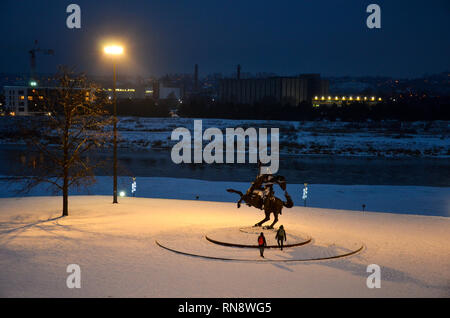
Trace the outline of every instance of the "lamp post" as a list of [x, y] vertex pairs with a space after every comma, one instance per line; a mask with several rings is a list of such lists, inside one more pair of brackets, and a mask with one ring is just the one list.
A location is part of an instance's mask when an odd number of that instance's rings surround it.
[[304, 200], [304, 207], [306, 207], [306, 202], [308, 193], [308, 189], [307, 185], [309, 184], [305, 183], [304, 184], [302, 199]]
[[112, 45], [110, 46], [106, 46], [104, 49], [105, 54], [113, 56], [113, 118], [114, 116], [113, 123], [113, 204], [118, 203], [117, 196], [117, 109], [116, 86], [116, 61], [115, 56], [123, 54], [123, 47], [116, 45]]

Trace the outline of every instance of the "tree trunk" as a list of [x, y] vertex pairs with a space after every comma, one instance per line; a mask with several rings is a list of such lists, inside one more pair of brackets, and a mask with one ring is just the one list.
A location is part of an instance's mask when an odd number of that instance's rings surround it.
[[68, 216], [68, 199], [69, 177], [69, 141], [69, 136], [70, 118], [66, 112], [66, 117], [63, 141], [63, 153], [64, 151], [63, 165], [63, 212], [62, 216]]
[[68, 216], [68, 184], [66, 175], [64, 179], [63, 192], [63, 212], [62, 216]]

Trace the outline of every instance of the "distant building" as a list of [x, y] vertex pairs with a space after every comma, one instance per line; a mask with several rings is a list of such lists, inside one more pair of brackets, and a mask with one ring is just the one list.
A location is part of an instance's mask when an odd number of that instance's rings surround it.
[[[116, 88], [116, 95], [117, 99], [127, 99], [144, 98], [144, 92], [138, 89], [134, 88]], [[103, 91], [105, 91], [108, 96], [109, 99], [112, 99], [114, 95], [113, 89], [111, 88], [104, 88]]]
[[[13, 115], [22, 116], [46, 114], [45, 107], [46, 101], [53, 96], [56, 96], [56, 93], [59, 88], [55, 87], [38, 87], [36, 82], [32, 82], [32, 85], [28, 86], [4, 86], [5, 106], [5, 111]], [[90, 90], [86, 90], [86, 101], [92, 101], [93, 95]]]
[[182, 89], [179, 87], [165, 86], [164, 83], [159, 82], [155, 82], [153, 88], [153, 97], [156, 99], [167, 99], [172, 97], [178, 100], [182, 99]]
[[348, 96], [326, 96], [314, 96], [312, 103], [314, 107], [317, 107], [327, 105], [334, 105], [332, 104], [341, 105], [346, 103], [350, 103], [359, 102], [369, 104], [374, 104], [382, 102], [382, 98], [375, 96], [356, 96], [352, 95]]
[[46, 89], [42, 88], [38, 88], [34, 86], [4, 86], [5, 104], [5, 111], [10, 113], [13, 115], [30, 115], [43, 112], [42, 102], [43, 102]]
[[311, 101], [315, 95], [327, 95], [329, 86], [328, 81], [321, 78], [319, 74], [306, 74], [296, 77], [273, 77], [258, 79], [243, 79], [239, 78], [233, 79], [224, 79], [220, 81], [219, 88], [219, 99], [224, 102], [231, 102], [239, 104], [253, 104], [261, 101], [265, 99], [271, 99], [275, 102], [286, 104], [294, 106], [304, 101]]

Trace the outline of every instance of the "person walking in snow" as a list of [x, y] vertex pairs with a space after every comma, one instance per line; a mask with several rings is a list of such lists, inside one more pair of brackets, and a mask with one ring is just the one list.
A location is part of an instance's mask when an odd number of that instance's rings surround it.
[[259, 237], [258, 238], [258, 244], [260, 251], [260, 256], [264, 258], [264, 249], [267, 245], [266, 240], [264, 236], [263, 232], [261, 232]]
[[277, 241], [279, 247], [283, 250], [283, 241], [284, 243], [287, 239], [287, 236], [285, 231], [283, 225], [280, 225], [280, 226], [276, 234], [275, 238]]

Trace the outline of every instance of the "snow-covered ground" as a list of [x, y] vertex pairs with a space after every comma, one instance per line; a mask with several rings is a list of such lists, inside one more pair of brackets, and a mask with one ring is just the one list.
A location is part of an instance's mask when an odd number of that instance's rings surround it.
[[[311, 122], [303, 122], [247, 120], [202, 119], [203, 130], [212, 127], [217, 127], [224, 132], [226, 128], [248, 127], [261, 128], [280, 128], [280, 152], [285, 154], [302, 155], [374, 156], [385, 157], [400, 157], [404, 156], [423, 157], [439, 157], [446, 158], [450, 157], [450, 123], [446, 121], [422, 122], [398, 122], [394, 121], [354, 123], [321, 121]], [[188, 128], [192, 134], [194, 118], [155, 118], [121, 117], [118, 124], [119, 136], [119, 147], [131, 149], [170, 149], [175, 142], [170, 140], [171, 133], [175, 128], [182, 127]], [[18, 127], [13, 120], [33, 120], [33, 118], [26, 119], [8, 118], [1, 118], [0, 133], [1, 131], [0, 143], [7, 144], [21, 143], [20, 136], [12, 131]]]
[[[442, 216], [450, 216], [450, 187], [400, 186], [346, 185], [309, 184], [308, 190], [307, 206], [331, 209], [353, 210], [362, 213], [362, 205], [366, 204], [365, 211], [385, 212]], [[238, 198], [237, 194], [228, 193], [225, 189], [232, 188], [244, 192], [248, 189], [251, 183], [239, 182], [210, 181], [190, 179], [172, 178], [137, 177], [137, 190], [136, 194], [138, 197], [192, 200], [198, 199], [203, 201], [236, 202]], [[72, 190], [71, 193], [77, 195], [109, 195], [112, 190], [112, 177], [97, 177], [97, 183], [87, 189]], [[289, 184], [287, 189], [291, 196], [296, 206], [303, 206], [302, 194], [303, 184]], [[14, 190], [18, 184], [10, 184], [0, 177], [0, 197], [11, 197], [16, 195]], [[118, 177], [118, 190], [128, 196], [131, 196], [131, 177]], [[30, 192], [29, 195], [36, 196], [53, 195], [47, 184], [43, 184]], [[283, 199], [283, 193], [275, 186], [276, 195]]]
[[[429, 123], [424, 122], [404, 123], [359, 123], [337, 122], [299, 122], [213, 119], [202, 119], [203, 128], [216, 127], [223, 131], [227, 128], [248, 127], [260, 128], [265, 127], [269, 128], [273, 127], [280, 128], [280, 149], [281, 153], [316, 155], [320, 154], [372, 156], [414, 156], [437, 157], [450, 157], [450, 123], [444, 121]], [[171, 132], [178, 127], [186, 127], [193, 133], [193, 119], [162, 119], [123, 117], [119, 124], [120, 140], [123, 147], [132, 148], [169, 148], [175, 143], [170, 140]]]
[[[224, 228], [250, 226], [263, 217], [260, 210], [244, 207], [237, 209], [233, 203], [121, 197], [119, 205], [112, 205], [110, 196], [72, 196], [70, 200], [70, 217], [60, 218], [61, 197], [0, 198], [0, 297], [265, 297], [417, 297], [421, 296], [450, 297], [450, 218], [379, 213], [366, 213], [297, 207], [287, 210], [280, 219], [289, 233], [305, 233], [313, 237], [313, 246], [329, 247], [347, 242], [361, 242], [366, 246], [361, 253], [341, 259], [295, 263], [258, 262], [258, 250], [253, 250], [255, 261], [240, 262], [203, 259], [173, 253], [157, 246], [155, 240], [166, 241], [175, 235], [180, 239], [170, 247], [182, 250], [187, 246], [204, 255], [211, 246], [203, 242], [203, 235]], [[78, 264], [81, 269], [81, 289], [67, 289], [66, 282], [68, 275], [66, 269], [69, 264]], [[381, 289], [369, 289], [365, 283], [369, 275], [366, 271], [368, 264], [378, 264], [381, 268]], [[268, 250], [264, 253], [269, 260], [275, 254], [288, 259], [292, 258], [293, 250], [286, 249], [282, 251]]]

